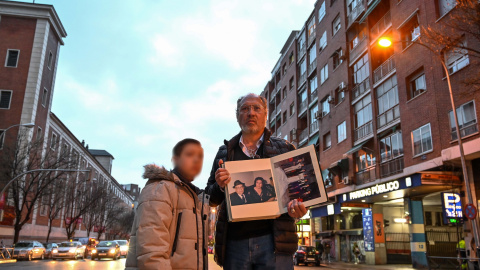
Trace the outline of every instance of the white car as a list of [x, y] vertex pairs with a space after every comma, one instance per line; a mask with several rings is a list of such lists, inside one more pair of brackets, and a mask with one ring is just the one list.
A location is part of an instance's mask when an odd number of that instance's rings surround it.
[[52, 252], [52, 258], [53, 260], [60, 259], [76, 259], [80, 258], [84, 259], [85, 250], [85, 246], [80, 242], [76, 241], [73, 241], [69, 242], [63, 242], [59, 244], [57, 249], [53, 251]]
[[126, 259], [128, 252], [129, 246], [129, 242], [126, 240], [115, 240], [120, 246], [120, 255], [125, 257]]

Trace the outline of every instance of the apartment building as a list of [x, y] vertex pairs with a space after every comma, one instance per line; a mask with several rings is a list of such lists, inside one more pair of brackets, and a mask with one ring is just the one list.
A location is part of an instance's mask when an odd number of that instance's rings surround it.
[[[301, 243], [314, 245], [318, 242], [330, 242], [332, 246], [331, 256], [338, 260], [353, 262], [352, 246], [356, 242], [361, 248], [363, 261], [368, 264], [405, 263], [410, 262], [415, 267], [425, 267], [427, 263], [426, 250], [429, 255], [455, 256], [458, 239], [464, 239], [468, 244], [472, 236], [470, 222], [449, 218], [448, 201], [459, 197], [458, 208], [468, 203], [461, 168], [456, 132], [445, 73], [437, 56], [414, 41], [421, 37], [422, 28], [448, 20], [456, 1], [442, 0], [319, 0], [299, 31], [293, 31], [282, 49], [280, 57], [262, 94], [270, 101], [269, 127], [275, 135], [289, 140], [299, 147], [315, 144], [330, 202], [311, 209], [310, 234], [299, 233]], [[476, 59], [468, 57], [468, 52], [447, 52], [444, 58], [450, 75], [470, 181], [474, 187], [473, 202], [477, 197], [480, 178], [479, 168], [480, 140], [477, 121], [480, 93], [462, 82], [475, 74], [473, 67]], [[378, 45], [379, 38], [389, 36], [394, 42], [391, 47], [385, 48]], [[465, 34], [463, 42], [474, 44], [475, 40]], [[294, 84], [290, 87], [292, 77]]]

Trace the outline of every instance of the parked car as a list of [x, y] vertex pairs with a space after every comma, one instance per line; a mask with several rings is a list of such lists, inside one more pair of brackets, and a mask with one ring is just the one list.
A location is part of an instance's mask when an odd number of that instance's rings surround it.
[[55, 243], [42, 243], [46, 250], [45, 257], [51, 259], [53, 254], [53, 250], [57, 250], [58, 253], [58, 245]]
[[100, 241], [96, 246], [96, 248], [91, 250], [91, 259], [94, 260], [96, 259], [99, 260], [102, 258], [111, 258], [115, 260], [119, 259], [121, 255], [120, 249], [120, 245], [115, 241]]
[[296, 252], [295, 252], [293, 260], [295, 265], [300, 265], [298, 264], [303, 263], [307, 265], [310, 263], [315, 263], [316, 267], [320, 265], [321, 257], [320, 252], [315, 249], [317, 248], [310, 246], [299, 246]]
[[45, 258], [45, 254], [46, 252], [45, 248], [40, 242], [36, 241], [20, 241], [14, 245], [13, 253], [11, 258], [19, 260], [24, 259], [31, 261], [33, 259], [34, 259], [38, 258], [43, 260]]
[[56, 252], [52, 251], [53, 256], [52, 257], [53, 260], [60, 259], [76, 259], [80, 258], [84, 259], [85, 246], [80, 242], [76, 241], [67, 242], [69, 241], [65, 242], [62, 242], [58, 247]]
[[120, 254], [121, 256], [125, 256], [125, 258], [127, 257], [129, 246], [129, 242], [126, 240], [115, 240], [120, 246]]

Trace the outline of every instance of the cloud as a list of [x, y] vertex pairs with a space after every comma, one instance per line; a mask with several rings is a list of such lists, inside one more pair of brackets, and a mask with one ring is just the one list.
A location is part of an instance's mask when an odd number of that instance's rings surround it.
[[173, 39], [167, 37], [160, 34], [155, 34], [153, 38], [152, 37], [150, 41], [153, 47], [154, 52], [153, 53], [149, 60], [152, 64], [157, 65], [163, 65], [167, 67], [180, 67], [184, 64], [183, 60], [183, 56], [177, 44], [173, 44]]

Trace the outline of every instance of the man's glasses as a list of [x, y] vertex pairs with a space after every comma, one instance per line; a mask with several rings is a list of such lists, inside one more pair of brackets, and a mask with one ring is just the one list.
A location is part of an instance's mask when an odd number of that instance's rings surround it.
[[264, 107], [257, 105], [248, 105], [250, 106], [245, 105], [240, 107], [240, 113], [246, 114], [247, 113], [251, 110], [252, 110], [256, 113], [261, 113], [264, 109]]

